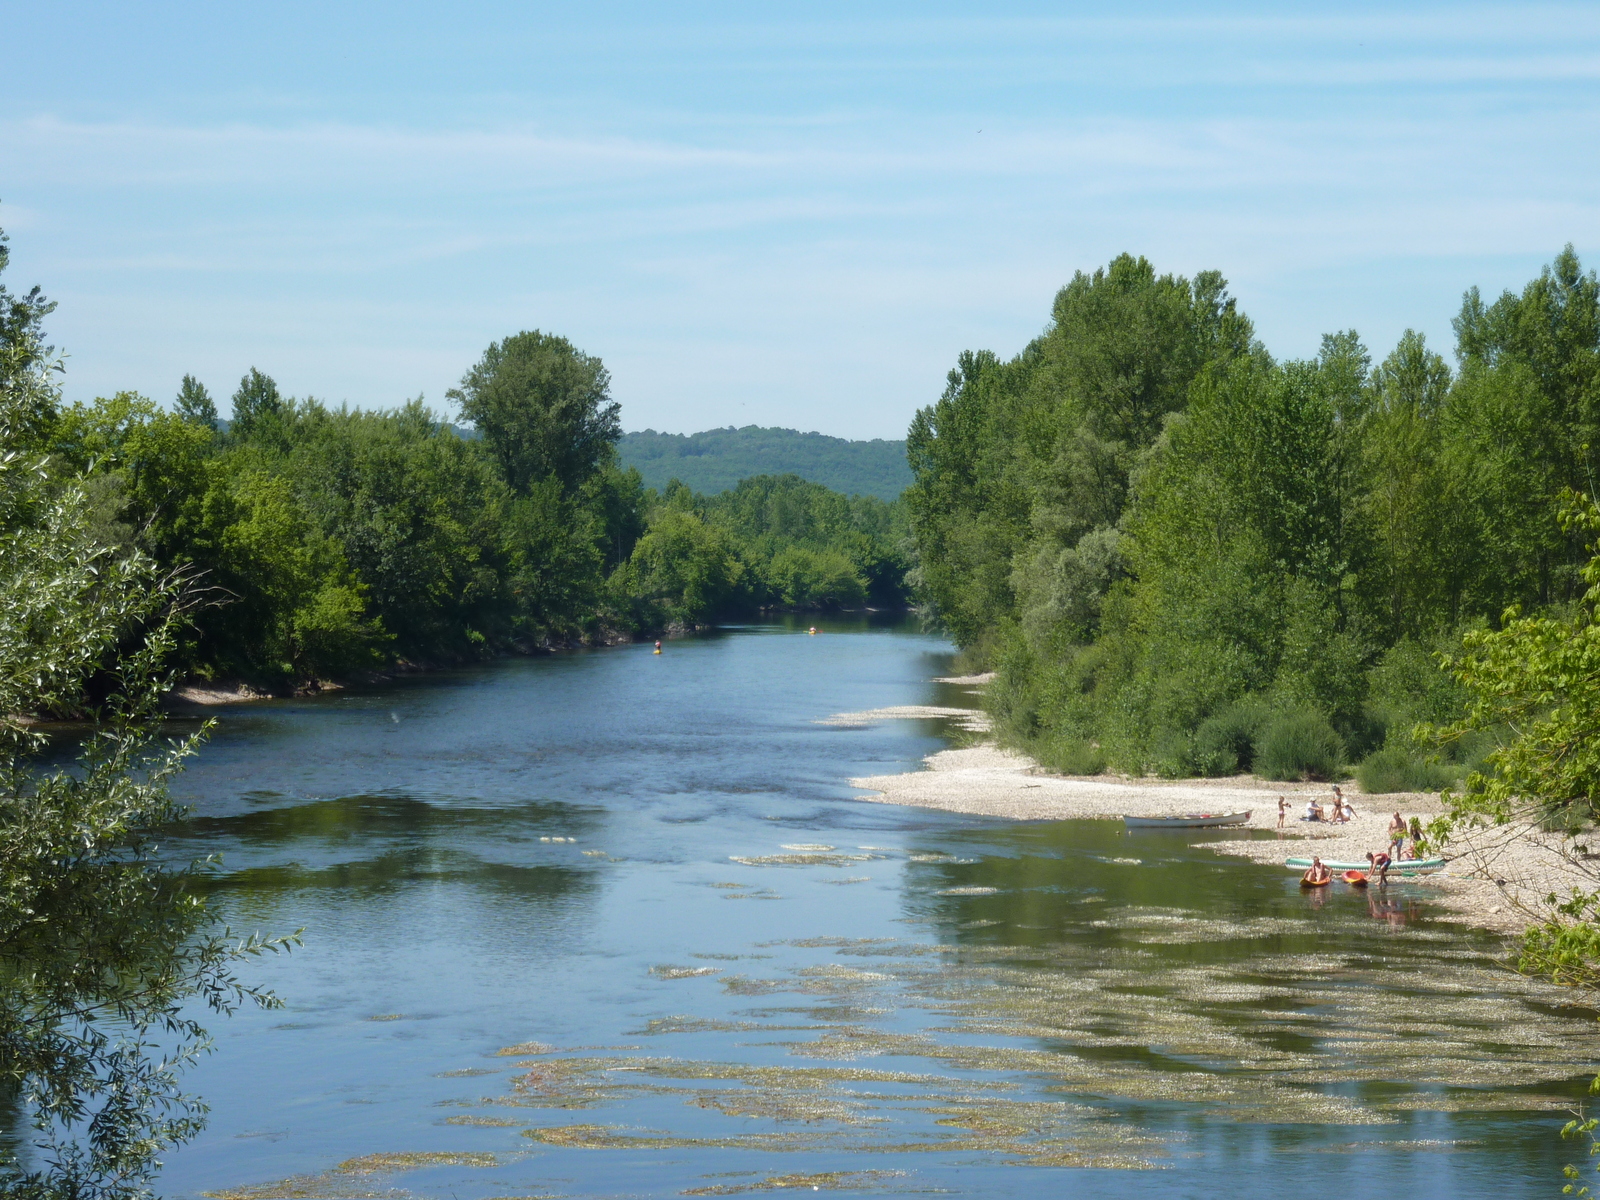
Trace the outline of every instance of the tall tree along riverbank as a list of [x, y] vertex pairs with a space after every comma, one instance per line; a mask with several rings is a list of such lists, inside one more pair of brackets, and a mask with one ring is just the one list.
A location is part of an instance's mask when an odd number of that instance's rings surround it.
[[120, 554], [138, 552], [182, 578], [195, 604], [174, 656], [183, 673], [283, 689], [401, 662], [440, 663], [541, 646], [613, 639], [779, 606], [809, 608], [905, 603], [909, 536], [901, 506], [870, 497], [847, 497], [793, 476], [752, 478], [725, 494], [705, 499], [674, 483], [660, 495], [618, 464], [619, 413], [603, 363], [560, 337], [535, 330], [493, 343], [450, 395], [481, 436], [466, 439], [418, 400], [384, 411], [355, 410], [282, 394], [272, 378], [252, 367], [232, 393], [230, 420], [202, 382], [185, 376], [169, 409], [133, 392], [64, 407], [51, 391], [35, 399], [28, 421], [7, 432], [7, 450], [33, 455], [58, 486], [79, 482], [87, 496], [93, 538]]
[[1146, 260], [1125, 256], [1061, 289], [1045, 332], [1010, 360], [982, 351], [961, 354], [942, 398], [915, 416], [907, 447], [917, 481], [908, 492], [921, 592], [973, 660], [1000, 671], [989, 698], [1008, 735], [1062, 770], [1218, 774], [1251, 769], [1282, 778], [1331, 775], [1356, 762], [1374, 790], [1440, 786], [1489, 749], [1492, 731], [1454, 739], [1432, 763], [1411, 736], [1418, 721], [1451, 722], [1466, 699], [1437, 656], [1457, 652], [1467, 632], [1500, 626], [1511, 606], [1560, 614], [1584, 594], [1585, 534], [1560, 519], [1562, 495], [1593, 492], [1600, 436], [1600, 286], [1569, 248], [1521, 291], [1489, 301], [1469, 290], [1456, 320], [1455, 367], [1413, 331], [1376, 359], [1353, 331], [1328, 335], [1315, 359], [1280, 362], [1262, 345], [1217, 273], [1162, 277]]

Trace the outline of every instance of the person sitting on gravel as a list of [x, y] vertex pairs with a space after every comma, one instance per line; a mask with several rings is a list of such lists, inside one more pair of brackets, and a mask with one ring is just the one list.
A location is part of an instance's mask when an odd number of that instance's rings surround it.
[[1314, 798], [1308, 797], [1305, 814], [1302, 819], [1306, 821], [1322, 821], [1322, 810]]

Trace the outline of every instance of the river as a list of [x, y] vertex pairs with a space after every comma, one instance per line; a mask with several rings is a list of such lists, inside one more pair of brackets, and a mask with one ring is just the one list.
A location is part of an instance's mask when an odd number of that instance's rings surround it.
[[160, 1187], [167, 1196], [420, 1196], [444, 1198], [732, 1195], [799, 1187], [845, 1194], [1089, 1195], [1274, 1196], [1302, 1187], [1454, 1198], [1550, 1194], [1579, 1150], [1554, 1136], [1600, 1059], [1593, 1013], [1496, 966], [1499, 942], [1430, 916], [1425, 893], [1399, 886], [1388, 909], [1348, 891], [1307, 898], [1289, 874], [1191, 849], [1192, 835], [1128, 834], [1108, 822], [1012, 823], [860, 802], [848, 778], [907, 769], [960, 734], [937, 721], [895, 721], [867, 729], [818, 725], [829, 714], [903, 704], [968, 704], [968, 695], [930, 681], [949, 670], [950, 646], [902, 621], [843, 618], [811, 638], [795, 623], [745, 627], [667, 643], [519, 659], [307, 699], [231, 707], [177, 790], [197, 811], [171, 852], [223, 854], [214, 899], [235, 929], [306, 930], [303, 950], [245, 968], [286, 1004], [212, 1023], [218, 1049], [188, 1079], [214, 1106], [208, 1131], [169, 1159]]

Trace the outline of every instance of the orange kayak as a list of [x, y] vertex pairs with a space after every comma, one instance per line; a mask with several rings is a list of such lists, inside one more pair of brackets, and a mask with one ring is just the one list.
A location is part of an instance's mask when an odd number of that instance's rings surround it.
[[1331, 883], [1331, 876], [1320, 880], [1315, 880], [1309, 879], [1309, 873], [1301, 878], [1301, 887], [1319, 887], [1326, 886]]
[[1363, 887], [1368, 885], [1368, 879], [1366, 873], [1361, 871], [1353, 870], [1349, 870], [1344, 872], [1342, 877], [1346, 883], [1352, 886]]

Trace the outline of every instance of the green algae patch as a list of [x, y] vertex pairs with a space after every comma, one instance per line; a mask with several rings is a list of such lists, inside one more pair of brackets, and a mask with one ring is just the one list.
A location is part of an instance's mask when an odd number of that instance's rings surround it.
[[502, 1118], [474, 1115], [459, 1115], [444, 1119], [441, 1123], [447, 1125], [475, 1127], [521, 1127], [523, 1122]]
[[556, 1052], [556, 1048], [543, 1042], [531, 1041], [502, 1048], [494, 1052], [496, 1057], [517, 1057], [550, 1054]]
[[869, 1170], [773, 1175], [761, 1180], [746, 1183], [713, 1185], [685, 1190], [681, 1194], [687, 1196], [714, 1196], [789, 1189], [836, 1191], [840, 1190], [861, 1191], [873, 1190], [895, 1179], [905, 1178], [907, 1173], [901, 1171]]
[[365, 1019], [372, 1022], [389, 1022], [403, 1020], [404, 1018], [403, 1014], [392, 1013], [369, 1016]]
[[377, 1153], [347, 1160], [334, 1168], [331, 1174], [360, 1176], [413, 1170], [426, 1167], [445, 1166], [492, 1167], [499, 1163], [495, 1154], [484, 1152], [401, 1152], [397, 1153]]
[[755, 856], [730, 856], [730, 860], [748, 866], [845, 866], [852, 863], [878, 860], [883, 856], [868, 853], [856, 854], [833, 852], [794, 852], [790, 853]]
[[[1095, 937], [1022, 946], [822, 937], [763, 943], [816, 953], [766, 979], [736, 973], [719, 978], [723, 995], [797, 994], [817, 1000], [740, 1012], [753, 1019], [801, 1013], [820, 1024], [780, 1025], [682, 1014], [651, 1020], [640, 1033], [708, 1035], [790, 1030], [791, 1040], [764, 1043], [787, 1057], [758, 1063], [621, 1055], [528, 1060], [507, 1095], [480, 1104], [631, 1113], [648, 1102], [652, 1123], [673, 1126], [671, 1099], [695, 1112], [690, 1130], [583, 1122], [522, 1131], [529, 1140], [576, 1149], [798, 1151], [850, 1154], [990, 1155], [1007, 1166], [1149, 1169], [1188, 1152], [1170, 1120], [1305, 1128], [1313, 1139], [1325, 1130], [1372, 1128], [1373, 1139], [1349, 1144], [1407, 1149], [1375, 1135], [1421, 1112], [1539, 1112], [1571, 1107], [1560, 1091], [1587, 1071], [1581, 1019], [1559, 1009], [1559, 994], [1547, 985], [1494, 971], [1493, 959], [1463, 950], [1459, 937], [1419, 937], [1396, 955], [1391, 930], [1375, 928], [1330, 950], [1317, 945], [1297, 923], [1268, 915], [1216, 919], [1165, 906], [1122, 905], [1083, 912], [1076, 923]], [[753, 1176], [707, 1186], [747, 1191], [783, 1189], [756, 1183], [802, 1176]], [[951, 938], [989, 923], [950, 921]], [[919, 1012], [929, 1016], [909, 1026], [881, 1023]]]
[[321, 1174], [295, 1176], [271, 1183], [201, 1193], [212, 1200], [365, 1200], [369, 1198], [404, 1197], [410, 1193], [395, 1189], [376, 1190], [361, 1181], [376, 1176], [440, 1166], [493, 1167], [499, 1164], [498, 1156], [485, 1152], [402, 1152], [373, 1154], [347, 1160]]
[[676, 979], [700, 977], [714, 975], [720, 973], [720, 968], [708, 967], [692, 967], [667, 964], [659, 964], [649, 967], [649, 974], [656, 977], [666, 979]]
[[737, 1032], [757, 1030], [766, 1027], [758, 1023], [745, 1021], [740, 1022], [694, 1017], [686, 1015], [675, 1015], [670, 1017], [651, 1019], [642, 1029], [631, 1031], [635, 1036], [659, 1036], [680, 1033]]

